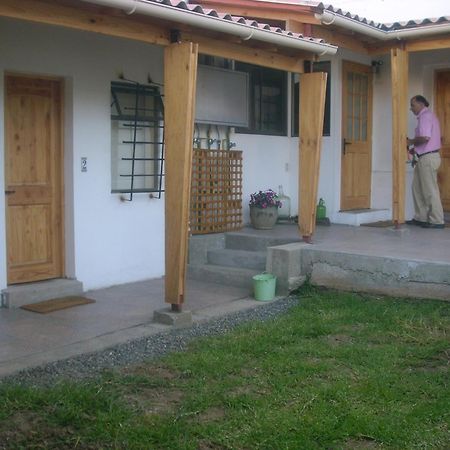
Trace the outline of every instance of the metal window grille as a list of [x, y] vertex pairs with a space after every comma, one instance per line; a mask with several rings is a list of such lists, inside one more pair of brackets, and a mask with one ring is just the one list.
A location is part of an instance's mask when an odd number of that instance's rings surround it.
[[111, 82], [111, 134], [112, 156], [112, 192], [129, 194], [128, 200], [132, 200], [134, 193], [153, 193], [160, 199], [164, 188], [163, 184], [164, 170], [164, 110], [162, 98], [158, 87], [126, 82]]

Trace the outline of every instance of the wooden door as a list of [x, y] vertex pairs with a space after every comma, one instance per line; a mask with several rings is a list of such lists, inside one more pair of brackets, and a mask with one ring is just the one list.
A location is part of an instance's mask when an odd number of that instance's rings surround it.
[[7, 241], [8, 283], [11, 284], [63, 277], [62, 196], [62, 84], [59, 80], [8, 75], [6, 79], [5, 140], [6, 229]]
[[371, 67], [344, 61], [343, 66], [342, 121], [341, 191], [341, 210], [349, 210], [370, 208], [371, 188], [371, 169], [372, 151], [371, 147], [372, 129], [372, 74]]
[[440, 169], [438, 175], [438, 180], [443, 207], [446, 212], [450, 212], [450, 71], [440, 71], [436, 73], [436, 88], [435, 95], [436, 113], [440, 121], [441, 135], [441, 156], [442, 160]]

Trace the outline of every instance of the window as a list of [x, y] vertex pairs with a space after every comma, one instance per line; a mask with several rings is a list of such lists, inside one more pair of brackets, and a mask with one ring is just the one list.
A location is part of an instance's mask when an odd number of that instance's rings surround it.
[[[323, 135], [326, 136], [330, 136], [330, 118], [331, 110], [330, 112], [331, 100], [331, 64], [328, 60], [323, 62], [317, 62], [313, 63], [313, 72], [325, 72], [328, 74], [327, 79], [326, 91], [325, 108], [324, 116]], [[292, 112], [293, 110], [292, 119], [292, 136], [299, 136], [299, 81], [294, 78], [293, 83], [293, 99]], [[306, 71], [309, 68], [305, 68]]]
[[161, 197], [162, 187], [164, 149], [163, 138], [163, 106], [161, 96], [158, 87], [143, 85], [137, 83], [111, 82], [111, 115], [112, 193], [129, 193], [131, 201], [134, 193], [149, 192], [155, 192]]
[[220, 57], [207, 55], [203, 54], [199, 54], [198, 57], [198, 64], [201, 65], [205, 65], [219, 68], [228, 69], [232, 69], [233, 65], [233, 61], [229, 59], [227, 59]]
[[286, 102], [287, 94], [287, 76], [286, 72], [265, 68], [244, 63], [236, 62], [235, 69], [249, 73], [250, 91], [250, 112], [249, 110], [250, 123], [248, 128], [237, 128], [236, 131], [240, 133], [267, 134], [268, 135], [286, 135], [287, 131], [287, 106]]

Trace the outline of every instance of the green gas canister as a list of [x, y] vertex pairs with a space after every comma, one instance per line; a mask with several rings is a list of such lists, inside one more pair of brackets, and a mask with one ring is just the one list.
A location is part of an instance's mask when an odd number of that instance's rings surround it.
[[321, 198], [320, 197], [316, 210], [316, 219], [320, 220], [326, 218], [326, 208], [324, 200]]

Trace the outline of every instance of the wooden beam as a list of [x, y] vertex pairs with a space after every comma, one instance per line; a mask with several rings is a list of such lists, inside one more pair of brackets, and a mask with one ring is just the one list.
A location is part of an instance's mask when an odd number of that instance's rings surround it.
[[191, 175], [192, 169], [193, 136], [194, 124], [198, 45], [191, 43], [175, 43], [165, 48], [164, 57], [165, 139], [165, 285], [165, 302], [180, 306], [184, 300], [188, 243]]
[[407, 126], [407, 109], [408, 100], [407, 96], [408, 90], [408, 52], [403, 49], [397, 48], [391, 50], [391, 72], [392, 94], [392, 175], [393, 191], [392, 196], [393, 221], [397, 226], [405, 222], [405, 181], [406, 165], [405, 163], [407, 155], [406, 150]]
[[[430, 51], [450, 48], [450, 37], [443, 37], [439, 38], [421, 39], [416, 40], [400, 41], [406, 51], [409, 53], [424, 51]], [[399, 47], [399, 42], [398, 40], [392, 41], [375, 44], [369, 46], [369, 55], [379, 55], [386, 54], [390, 53], [392, 49]]]
[[425, 39], [414, 41], [407, 41], [405, 47], [406, 51], [409, 52], [427, 51], [445, 49], [450, 49], [450, 37], [444, 37], [439, 38], [429, 39], [425, 40]]
[[[389, 44], [388, 44], [377, 42], [377, 44], [372, 44], [368, 45], [368, 54], [371, 56], [381, 56], [386, 54], [390, 54], [391, 49], [393, 48], [391, 43]], [[395, 43], [395, 48], [398, 48], [398, 42]]]
[[56, 25], [79, 30], [93, 32], [111, 36], [135, 40], [158, 45], [168, 45], [169, 41], [167, 28], [135, 19], [131, 19], [123, 13], [123, 17], [102, 13], [102, 9], [83, 4], [77, 8], [57, 2], [48, 2], [37, 0], [0, 0], [0, 16], [52, 25]]
[[304, 53], [298, 52], [298, 56], [292, 57], [278, 54], [262, 49], [247, 47], [226, 41], [214, 40], [196, 35], [183, 35], [183, 39], [191, 40], [199, 44], [199, 53], [226, 58], [270, 68], [299, 73], [303, 72], [303, 57], [306, 59], [311, 59], [313, 54]]
[[299, 193], [298, 197], [299, 205], [299, 223], [300, 233], [306, 240], [310, 239], [315, 230], [316, 210], [322, 138], [325, 104], [326, 86], [327, 74], [322, 72], [315, 73], [307, 73], [300, 75], [300, 83], [299, 107], [300, 111], [299, 138]]
[[[0, 0], [0, 16], [52, 25], [63, 26], [69, 28], [122, 38], [135, 40], [152, 44], [165, 46], [169, 44], [169, 38], [170, 30], [168, 26], [163, 26], [156, 23], [151, 18], [135, 15], [129, 16], [118, 10], [95, 7], [88, 4], [81, 4], [81, 7], [73, 7], [66, 3], [48, 2], [44, 0]], [[295, 72], [302, 72], [303, 58], [311, 59], [312, 54], [307, 52], [296, 52], [294, 56], [289, 56], [259, 48], [253, 48], [244, 42], [233, 43], [223, 39], [223, 35], [218, 37], [214, 37], [202, 35], [197, 31], [183, 32], [183, 40], [189, 42], [199, 42], [201, 53], [237, 60], [266, 67]]]
[[313, 25], [310, 36], [324, 39], [326, 42], [334, 45], [361, 53], [366, 54], [369, 52], [367, 46], [364, 42], [363, 36], [359, 36], [348, 35], [340, 32], [336, 30], [333, 30], [324, 25], [318, 26]]

